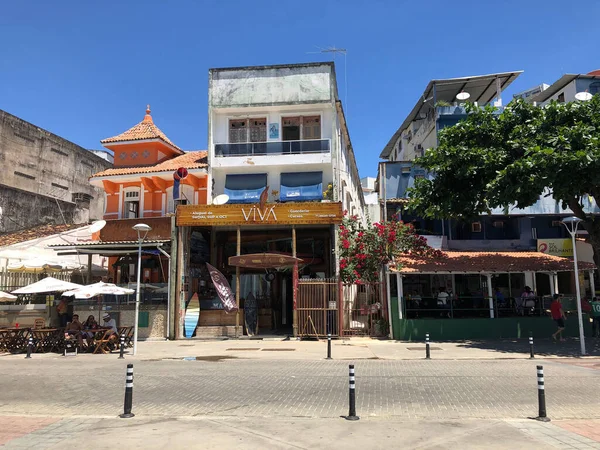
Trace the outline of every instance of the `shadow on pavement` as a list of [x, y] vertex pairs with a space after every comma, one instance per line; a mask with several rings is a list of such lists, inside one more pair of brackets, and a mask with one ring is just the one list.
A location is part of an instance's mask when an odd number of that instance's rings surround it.
[[[457, 342], [457, 348], [474, 348], [507, 354], [512, 353], [529, 355], [529, 342], [527, 337], [523, 339], [516, 339], [471, 341]], [[544, 357], [556, 356], [561, 357], [580, 357], [580, 342], [578, 338], [569, 338], [563, 342], [555, 342], [550, 338], [534, 339], [534, 352], [535, 356]], [[585, 338], [586, 350], [586, 356], [593, 356], [600, 357], [600, 338]]]

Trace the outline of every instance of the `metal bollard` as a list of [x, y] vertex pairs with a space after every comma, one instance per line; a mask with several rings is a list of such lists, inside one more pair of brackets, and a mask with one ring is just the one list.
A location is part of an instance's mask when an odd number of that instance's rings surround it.
[[31, 359], [31, 355], [33, 346], [33, 341], [32, 337], [29, 337], [28, 341], [27, 350], [27, 354], [25, 358], [26, 359]]
[[425, 336], [426, 344], [426, 359], [431, 359], [430, 352], [430, 347], [429, 336], [428, 332]]
[[133, 387], [133, 364], [128, 364], [127, 366], [126, 385], [124, 403], [124, 413], [119, 416], [122, 418], [129, 418], [134, 417], [134, 414], [130, 411], [132, 411]]
[[332, 359], [331, 354], [331, 334], [328, 334], [327, 343], [327, 358], [325, 359]]
[[118, 359], [124, 359], [124, 350], [125, 344], [124, 346], [125, 340], [125, 335], [123, 334], [121, 334], [120, 339], [120, 355]]
[[538, 364], [537, 369], [538, 398], [539, 410], [538, 416], [534, 419], [545, 422], [549, 422], [551, 420], [547, 417], [546, 410], [545, 394], [544, 381], [544, 377], [543, 366], [539, 365]]
[[349, 365], [349, 414], [344, 419], [354, 421], [359, 420], [359, 418], [356, 414], [355, 397], [355, 376], [354, 365]]
[[529, 338], [530, 355], [530, 359], [534, 359], [534, 356], [533, 337], [531, 334]]

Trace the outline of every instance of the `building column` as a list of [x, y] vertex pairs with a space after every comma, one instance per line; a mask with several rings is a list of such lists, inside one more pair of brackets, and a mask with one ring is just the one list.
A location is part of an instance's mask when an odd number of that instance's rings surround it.
[[404, 304], [403, 295], [403, 284], [402, 277], [400, 273], [396, 273], [397, 290], [398, 294], [398, 311], [399, 319], [403, 319], [403, 308]]
[[[240, 267], [236, 265], [236, 316], [235, 335], [236, 339], [240, 337], [239, 331], [240, 323]], [[236, 255], [239, 256], [241, 255], [241, 230], [240, 226], [237, 226], [237, 240]]]
[[[298, 327], [297, 304], [297, 296], [298, 280], [299, 276], [298, 271], [298, 264], [295, 260], [293, 271], [293, 297], [292, 295], [293, 303], [293, 336], [296, 337], [298, 336]], [[292, 255], [295, 259], [297, 257], [296, 236], [296, 230], [294, 225], [292, 225]]]
[[491, 274], [486, 274], [487, 280], [487, 286], [488, 296], [489, 306], [490, 318], [494, 318], [495, 317], [494, 310], [493, 291], [492, 286], [492, 278]]
[[589, 271], [590, 285], [591, 292], [591, 296], [592, 298], [596, 296], [595, 282], [594, 277], [594, 271]]
[[552, 297], [556, 292], [555, 279], [556, 275], [552, 273], [548, 273], [549, 280], [550, 286], [550, 293]]
[[559, 293], [559, 286], [557, 273], [555, 273], [553, 274], [554, 284], [554, 293]]

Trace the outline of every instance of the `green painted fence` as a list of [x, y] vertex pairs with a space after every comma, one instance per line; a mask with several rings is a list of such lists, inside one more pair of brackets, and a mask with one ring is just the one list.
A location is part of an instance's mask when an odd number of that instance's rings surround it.
[[[498, 318], [494, 319], [484, 318], [451, 319], [447, 318], [409, 319], [399, 319], [397, 298], [392, 297], [393, 338], [397, 340], [410, 341], [424, 341], [426, 332], [430, 334], [430, 339], [437, 341], [513, 338], [527, 338], [531, 332], [535, 338], [548, 337], [557, 330], [555, 322], [548, 317], [520, 317]], [[566, 322], [565, 337], [579, 337], [577, 314], [570, 314]], [[591, 326], [588, 315], [584, 313], [584, 327], [586, 336], [591, 336]]]

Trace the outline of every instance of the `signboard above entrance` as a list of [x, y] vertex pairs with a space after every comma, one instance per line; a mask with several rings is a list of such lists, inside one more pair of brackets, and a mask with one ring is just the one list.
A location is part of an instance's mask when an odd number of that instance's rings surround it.
[[537, 242], [538, 252], [544, 253], [555, 256], [566, 257], [573, 257], [573, 247], [571, 239], [538, 239]]
[[341, 203], [296, 202], [294, 203], [281, 203], [267, 204], [261, 209], [258, 204], [195, 205], [178, 205], [176, 215], [176, 226], [191, 226], [240, 225], [261, 225], [266, 224], [273, 225], [318, 224], [340, 224], [343, 217]]

